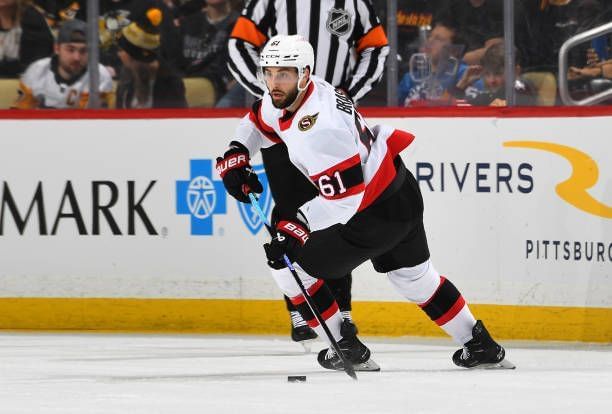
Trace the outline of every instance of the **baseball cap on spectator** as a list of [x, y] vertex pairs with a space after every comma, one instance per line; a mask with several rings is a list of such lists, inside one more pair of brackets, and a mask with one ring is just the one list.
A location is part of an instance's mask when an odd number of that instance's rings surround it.
[[136, 10], [129, 15], [131, 23], [122, 29], [118, 42], [118, 46], [131, 56], [133, 59], [144, 62], [151, 62], [157, 59], [160, 45], [160, 26], [163, 16], [162, 11], [155, 7], [145, 8], [142, 12]]
[[77, 19], [72, 20], [68, 20], [61, 24], [58, 35], [57, 40], [57, 44], [68, 43], [87, 43], [87, 26], [85, 22], [81, 20]]

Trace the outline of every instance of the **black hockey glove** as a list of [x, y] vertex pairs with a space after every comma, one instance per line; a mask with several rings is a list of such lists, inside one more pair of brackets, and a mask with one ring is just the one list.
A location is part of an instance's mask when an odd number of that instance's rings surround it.
[[248, 192], [263, 193], [263, 187], [256, 174], [253, 170], [249, 162], [249, 153], [247, 148], [242, 144], [236, 141], [232, 141], [229, 148], [222, 157], [217, 157], [216, 169], [219, 174], [228, 193], [240, 202], [250, 204], [250, 200], [248, 196]]
[[280, 220], [276, 226], [277, 236], [272, 239], [270, 243], [264, 244], [264, 248], [268, 261], [268, 265], [275, 269], [280, 269], [286, 267], [283, 255], [286, 254], [291, 262], [294, 262], [303, 246], [309, 238], [309, 232], [306, 224], [296, 219], [292, 220]]

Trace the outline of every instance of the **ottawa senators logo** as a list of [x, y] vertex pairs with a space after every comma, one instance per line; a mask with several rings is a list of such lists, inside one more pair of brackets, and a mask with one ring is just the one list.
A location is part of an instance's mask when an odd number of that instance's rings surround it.
[[298, 123], [298, 129], [301, 131], [306, 131], [313, 127], [316, 121], [319, 114], [320, 113], [317, 113], [313, 115], [307, 115], [301, 118]]

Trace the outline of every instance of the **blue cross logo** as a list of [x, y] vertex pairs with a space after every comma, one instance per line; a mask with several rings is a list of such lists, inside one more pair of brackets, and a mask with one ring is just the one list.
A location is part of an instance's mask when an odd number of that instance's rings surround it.
[[[260, 206], [267, 218], [269, 217], [273, 206], [273, 202], [267, 177], [262, 163], [261, 165], [253, 165], [253, 171], [257, 174], [259, 179], [262, 184], [264, 191], [259, 197]], [[259, 216], [251, 204], [242, 203], [237, 201], [239, 211], [244, 223], [253, 235], [256, 235], [264, 225]]]
[[191, 217], [191, 235], [213, 235], [213, 218], [214, 214], [226, 214], [226, 194], [222, 181], [217, 181], [212, 179], [212, 161], [208, 159], [199, 160], [190, 160], [190, 181], [176, 181], [176, 214], [189, 214]]

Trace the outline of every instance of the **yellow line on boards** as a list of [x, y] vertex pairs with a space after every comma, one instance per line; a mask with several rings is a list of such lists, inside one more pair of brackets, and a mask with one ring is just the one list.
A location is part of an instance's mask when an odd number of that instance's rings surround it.
[[[148, 332], [283, 334], [288, 334], [290, 321], [283, 301], [274, 300], [194, 299], [81, 298], [0, 298], [0, 329], [11, 330], [80, 330]], [[470, 306], [476, 318], [484, 320], [488, 328], [497, 339], [554, 340], [612, 343], [612, 308], [561, 307], [475, 304]], [[443, 331], [438, 327], [414, 304], [399, 302], [353, 302], [353, 315], [363, 335], [398, 336], [444, 336]]]

